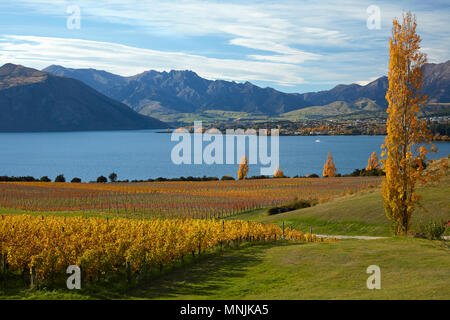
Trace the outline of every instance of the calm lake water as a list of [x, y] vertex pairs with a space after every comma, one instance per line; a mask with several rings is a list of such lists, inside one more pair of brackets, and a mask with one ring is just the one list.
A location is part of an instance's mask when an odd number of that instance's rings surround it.
[[[215, 176], [219, 177], [228, 174], [236, 178], [238, 165], [174, 165], [171, 160], [171, 150], [178, 142], [171, 142], [171, 134], [164, 134], [149, 130], [135, 131], [89, 132], [29, 133], [0, 133], [0, 175], [19, 176], [29, 175], [39, 177], [46, 175], [53, 179], [57, 174], [64, 174], [66, 178], [80, 177], [85, 181], [94, 180], [101, 175], [106, 176], [115, 171], [120, 179], [142, 179], [162, 177], [199, 176]], [[279, 141], [280, 145], [280, 166], [286, 175], [292, 176], [314, 173], [320, 174], [329, 150], [332, 154], [339, 173], [351, 173], [355, 168], [364, 168], [370, 155], [374, 150], [380, 155], [380, 146], [384, 141], [384, 136], [282, 136]], [[432, 158], [444, 157], [450, 153], [450, 143], [436, 143], [439, 149], [438, 154], [433, 154]], [[259, 175], [261, 165], [250, 165], [249, 175]], [[204, 141], [204, 146], [210, 143]]]

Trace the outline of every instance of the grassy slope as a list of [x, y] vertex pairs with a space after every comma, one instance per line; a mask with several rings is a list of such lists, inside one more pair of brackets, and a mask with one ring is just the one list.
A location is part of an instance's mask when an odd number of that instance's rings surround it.
[[151, 114], [162, 121], [171, 122], [179, 122], [184, 123], [188, 125], [192, 125], [194, 121], [203, 121], [204, 124], [211, 124], [217, 121], [222, 121], [226, 122], [231, 121], [242, 119], [257, 120], [267, 120], [268, 116], [266, 115], [256, 114], [244, 112], [240, 112], [220, 110], [208, 110], [204, 112], [194, 113], [177, 113], [167, 114], [163, 112], [161, 113]]
[[[121, 290], [119, 285], [97, 287], [94, 294], [92, 289], [75, 293], [64, 290], [45, 292], [40, 291], [32, 292], [25, 290], [9, 293], [9, 297], [40, 299], [102, 298], [149, 299], [431, 299], [450, 299], [450, 250], [442, 242], [405, 238], [388, 239], [364, 241], [358, 240], [348, 240], [335, 243], [319, 243], [299, 244], [287, 243], [250, 245], [238, 250], [230, 250], [221, 255], [210, 255], [193, 264], [175, 269], [131, 290]], [[367, 277], [366, 268], [373, 264], [381, 267], [381, 290], [367, 290], [366, 285]]]
[[367, 99], [361, 99], [358, 103], [352, 104], [342, 101], [336, 101], [326, 105], [322, 106], [313, 106], [288, 112], [279, 116], [290, 120], [312, 117], [323, 117], [336, 116], [348, 114], [359, 113], [378, 112], [383, 110], [383, 108], [376, 105], [373, 100]]
[[[440, 244], [422, 240], [408, 239], [396, 239], [392, 240], [360, 241], [355, 240], [324, 244], [290, 244], [274, 246], [254, 246], [213, 259], [207, 260], [186, 270], [181, 269], [168, 276], [161, 278], [150, 286], [130, 292], [131, 297], [142, 298], [199, 299], [363, 299], [391, 299], [450, 298], [450, 257], [449, 250]], [[382, 290], [373, 291], [366, 288], [366, 268], [372, 264], [380, 265], [382, 275]]]
[[[306, 232], [312, 228], [313, 232], [319, 234], [350, 235], [390, 236], [390, 223], [387, 219], [384, 212], [380, 190], [376, 190], [369, 193], [365, 193], [349, 196], [312, 207], [275, 215], [271, 216], [267, 216], [265, 210], [260, 210], [235, 217], [236, 219], [255, 220], [267, 223], [276, 223], [281, 225], [284, 220], [285, 225]], [[418, 193], [423, 196], [423, 208], [418, 207], [412, 215], [412, 229], [414, 229], [420, 221], [427, 221], [428, 219], [441, 220], [441, 219], [450, 220], [450, 181], [449, 176], [445, 176], [440, 183], [419, 188]]]

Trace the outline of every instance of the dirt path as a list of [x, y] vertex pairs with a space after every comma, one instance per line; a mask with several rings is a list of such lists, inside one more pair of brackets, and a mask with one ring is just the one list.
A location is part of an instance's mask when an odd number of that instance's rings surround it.
[[385, 239], [388, 237], [383, 237], [365, 236], [357, 236], [339, 235], [322, 235], [316, 234], [317, 237], [324, 238], [328, 238], [345, 239], [349, 239], [368, 240]]
[[[322, 235], [316, 234], [317, 237], [323, 238], [327, 238], [346, 239], [353, 239], [364, 240], [368, 240], [385, 239], [389, 237], [385, 237], [365, 236], [358, 236], [338, 235]], [[450, 236], [442, 236], [442, 239], [448, 241], [450, 240]]]

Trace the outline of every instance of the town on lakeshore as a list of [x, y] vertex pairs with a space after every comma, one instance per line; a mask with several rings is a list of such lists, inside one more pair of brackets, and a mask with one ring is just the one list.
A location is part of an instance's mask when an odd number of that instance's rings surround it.
[[[327, 135], [386, 135], [386, 119], [382, 118], [371, 118], [367, 119], [346, 120], [324, 119], [313, 119], [292, 121], [288, 120], [277, 120], [259, 121], [240, 119], [233, 121], [222, 122], [218, 121], [207, 123], [200, 129], [196, 128], [192, 125], [181, 126], [177, 129], [169, 129], [158, 132], [163, 133], [171, 133], [177, 130], [184, 129], [191, 133], [212, 133], [208, 130], [215, 129], [211, 132], [218, 132], [225, 134], [227, 130], [234, 130], [237, 135], [239, 129], [246, 128], [242, 132], [248, 129], [255, 129], [257, 134], [262, 134], [270, 135], [271, 129], [279, 129], [279, 136], [304, 136]], [[433, 135], [433, 141], [450, 141], [450, 115], [442, 116], [424, 117], [420, 119], [426, 120]]]

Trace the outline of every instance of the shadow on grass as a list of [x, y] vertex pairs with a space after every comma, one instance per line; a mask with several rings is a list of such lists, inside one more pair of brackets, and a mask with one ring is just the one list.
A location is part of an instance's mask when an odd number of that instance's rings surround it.
[[221, 254], [213, 254], [199, 259], [199, 261], [174, 269], [170, 273], [162, 275], [127, 292], [130, 297], [148, 299], [164, 299], [179, 298], [179, 296], [195, 297], [200, 296], [210, 296], [231, 286], [234, 278], [245, 277], [247, 268], [257, 265], [262, 263], [265, 251], [276, 246], [284, 246], [299, 245], [299, 243], [278, 242], [274, 243], [262, 243], [245, 245], [240, 248], [225, 251]]
[[60, 278], [50, 287], [44, 286], [38, 290], [29, 290], [29, 279], [27, 274], [24, 281], [19, 274], [9, 274], [7, 287], [3, 288], [3, 282], [0, 286], [0, 299], [45, 299], [165, 299], [169, 299], [181, 296], [192, 297], [206, 297], [217, 294], [217, 292], [233, 286], [233, 279], [247, 276], [246, 269], [262, 263], [266, 251], [273, 247], [299, 245], [300, 243], [279, 241], [273, 242], [244, 243], [240, 247], [232, 248], [227, 248], [221, 253], [215, 250], [194, 258], [188, 257], [185, 263], [178, 262], [164, 269], [162, 273], [154, 271], [147, 280], [143, 280], [139, 283], [127, 284], [123, 274], [114, 276], [106, 280], [91, 282], [87, 280], [82, 290], [68, 290], [65, 286], [65, 278]]

